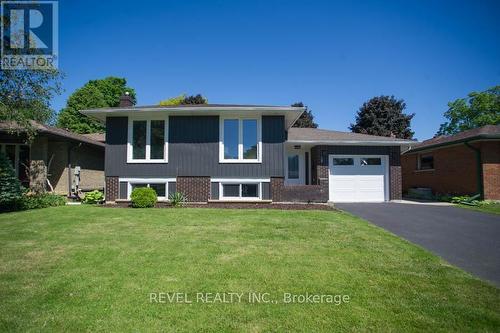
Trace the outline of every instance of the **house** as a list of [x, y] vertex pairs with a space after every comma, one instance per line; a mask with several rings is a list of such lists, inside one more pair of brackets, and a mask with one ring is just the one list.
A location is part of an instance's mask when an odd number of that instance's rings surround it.
[[120, 107], [85, 110], [81, 112], [106, 124], [105, 176], [106, 180], [106, 201], [111, 202], [129, 200], [133, 188], [141, 186], [147, 186], [155, 189], [160, 200], [167, 200], [169, 193], [183, 192], [191, 202], [239, 202], [244, 201], [273, 202], [384, 201], [402, 198], [400, 155], [401, 145], [408, 145], [409, 141], [390, 138], [322, 130], [291, 128], [305, 109], [298, 107], [206, 104], [202, 105], [154, 106], [133, 106], [126, 96], [122, 96]]
[[489, 125], [483, 127], [465, 131], [452, 136], [440, 136], [423, 142], [413, 147], [402, 155], [403, 189], [406, 193], [410, 188], [416, 188], [420, 187], [431, 188], [434, 194], [472, 195], [479, 194], [485, 199], [500, 200], [500, 126]]
[[58, 194], [73, 196], [78, 190], [85, 191], [104, 188], [104, 154], [105, 144], [95, 139], [95, 135], [80, 135], [58, 128], [37, 123], [32, 123], [36, 130], [36, 136], [30, 144], [21, 130], [19, 135], [11, 132], [17, 126], [3, 121], [0, 125], [0, 151], [6, 154], [12, 162], [17, 175], [24, 186], [36, 191], [43, 191], [48, 190]]

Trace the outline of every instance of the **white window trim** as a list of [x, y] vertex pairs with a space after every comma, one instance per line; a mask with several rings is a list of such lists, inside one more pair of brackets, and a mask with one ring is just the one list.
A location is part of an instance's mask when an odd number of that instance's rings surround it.
[[[228, 116], [224, 117], [220, 117], [219, 124], [219, 163], [262, 163], [262, 128], [261, 123], [262, 121], [260, 116], [256, 117], [252, 117], [250, 116], [246, 117], [238, 116]], [[238, 159], [224, 159], [224, 120], [238, 120], [239, 137], [238, 144]], [[243, 120], [257, 120], [257, 159], [243, 159]]]
[[[168, 163], [168, 116], [164, 117], [146, 117], [134, 116], [132, 117], [128, 117], [128, 128], [127, 151], [127, 163]], [[164, 159], [150, 159], [151, 149], [151, 120], [163, 120], [165, 128], [164, 129]], [[146, 154], [145, 159], [133, 159], [133, 121], [146, 121]]]
[[[242, 201], [251, 201], [262, 200], [262, 183], [269, 183], [271, 179], [213, 179], [210, 181], [219, 183], [219, 200]], [[258, 184], [258, 197], [242, 197], [242, 184]], [[239, 197], [227, 197], [223, 195], [223, 185], [232, 185], [236, 184], [240, 185], [239, 188]]]
[[20, 146], [26, 146], [30, 148], [30, 160], [31, 158], [31, 149], [30, 145], [25, 144], [21, 143], [0, 143], [0, 152], [6, 154], [6, 146], [9, 145], [15, 146], [15, 158], [14, 165], [15, 173], [16, 177], [19, 177], [19, 169], [20, 163], [19, 158], [20, 150]]
[[169, 183], [170, 182], [174, 182], [177, 180], [174, 178], [119, 178], [119, 183], [122, 182], [126, 182], [127, 184], [127, 200], [130, 200], [130, 198], [132, 190], [132, 185], [135, 184], [141, 184], [160, 183], [164, 183], [165, 185], [165, 192], [166, 196], [162, 197], [158, 197], [159, 202], [160, 201], [169, 201], [168, 197]]

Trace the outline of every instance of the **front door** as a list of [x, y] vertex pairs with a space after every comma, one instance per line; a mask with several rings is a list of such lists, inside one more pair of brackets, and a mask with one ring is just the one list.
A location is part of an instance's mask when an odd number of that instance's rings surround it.
[[285, 183], [289, 185], [304, 185], [306, 172], [305, 171], [305, 149], [299, 148], [295, 146], [291, 146], [287, 150], [285, 161]]

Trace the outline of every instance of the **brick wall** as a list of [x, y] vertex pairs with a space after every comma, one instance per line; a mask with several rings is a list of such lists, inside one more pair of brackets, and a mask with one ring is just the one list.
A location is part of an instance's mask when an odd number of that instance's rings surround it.
[[474, 151], [464, 145], [457, 145], [435, 150], [426, 154], [432, 154], [434, 159], [434, 170], [417, 170], [417, 166], [419, 155], [418, 153], [402, 155], [402, 163], [403, 191], [407, 192], [409, 188], [416, 187], [427, 187], [432, 189], [435, 194], [474, 194], [478, 193], [477, 178], [476, 156]]
[[329, 197], [328, 188], [328, 182], [322, 184], [324, 185], [284, 185], [284, 177], [271, 177], [271, 197], [273, 202], [327, 202]]
[[210, 197], [210, 177], [182, 177], [178, 176], [176, 184], [176, 190], [182, 193], [187, 196], [187, 201], [192, 202], [207, 202]]
[[482, 142], [481, 145], [482, 162], [483, 172], [483, 182], [485, 199], [496, 200], [500, 200], [500, 141], [491, 141], [487, 142]]
[[117, 177], [111, 177], [107, 176], [105, 180], [105, 198], [107, 202], [113, 202], [117, 199], [119, 198], [119, 178]]

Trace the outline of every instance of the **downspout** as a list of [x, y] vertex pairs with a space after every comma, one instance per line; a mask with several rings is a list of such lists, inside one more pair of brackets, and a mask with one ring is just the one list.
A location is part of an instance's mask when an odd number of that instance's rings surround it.
[[476, 153], [476, 165], [477, 171], [476, 170], [477, 183], [477, 187], [479, 192], [480, 198], [482, 201], [484, 198], [484, 193], [483, 178], [482, 163], [481, 150], [471, 145], [470, 145], [469, 141], [464, 142], [465, 145]]

